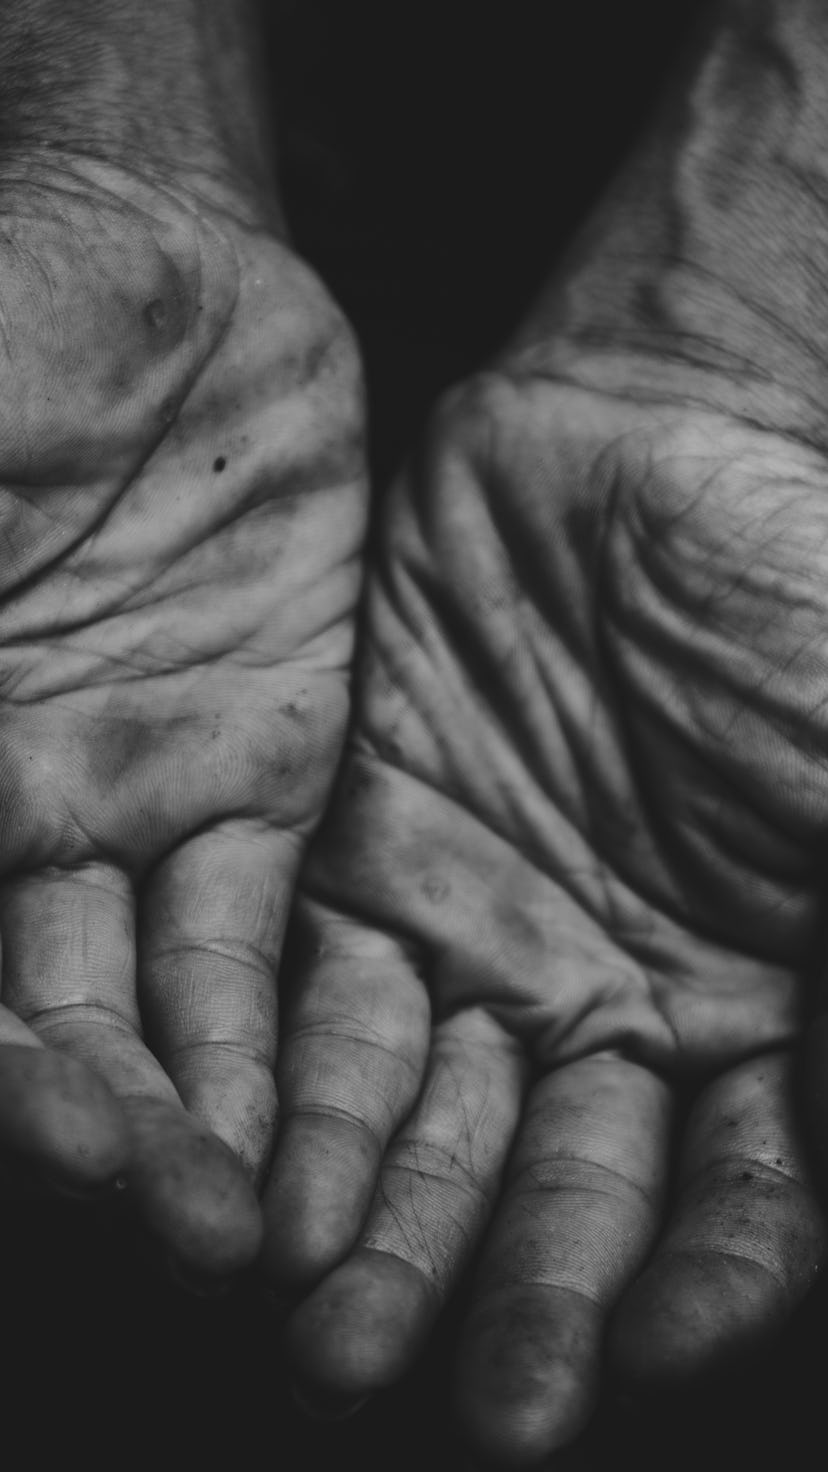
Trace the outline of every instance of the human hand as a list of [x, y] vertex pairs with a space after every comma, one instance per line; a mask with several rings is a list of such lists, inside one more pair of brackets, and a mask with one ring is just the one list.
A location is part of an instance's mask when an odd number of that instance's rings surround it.
[[[820, 898], [819, 844], [828, 813], [822, 761], [821, 638], [827, 613], [825, 457], [723, 414], [614, 396], [506, 369], [459, 390], [439, 414], [424, 451], [392, 492], [368, 605], [353, 742], [314, 855], [301, 908], [303, 962], [286, 1025], [279, 1075], [282, 1122], [267, 1206], [269, 1275], [287, 1292], [314, 1288], [292, 1317], [288, 1339], [296, 1371], [326, 1394], [358, 1399], [408, 1368], [485, 1231], [472, 1308], [458, 1356], [460, 1413], [476, 1442], [515, 1464], [540, 1458], [580, 1429], [594, 1401], [608, 1316], [655, 1248], [648, 1270], [622, 1302], [614, 1355], [628, 1382], [693, 1375], [769, 1335], [806, 1291], [822, 1255], [825, 1234], [791, 1118], [789, 1046], [798, 1029], [801, 977], [814, 943]], [[682, 1134], [677, 1201], [663, 1220], [677, 1100], [696, 1097]]]
[[[460, 1414], [476, 1444], [507, 1463], [538, 1463], [583, 1425], [595, 1397], [610, 1312], [610, 1362], [629, 1387], [687, 1381], [755, 1350], [804, 1294], [824, 1251], [825, 1231], [793, 1117], [790, 1051], [806, 1003], [822, 1010], [820, 912], [823, 901], [826, 468], [825, 82], [828, 22], [811, 0], [718, 0], [667, 88], [667, 103], [493, 372], [455, 395], [391, 499], [369, 598], [354, 737], [329, 820], [316, 848], [300, 913], [303, 950], [280, 1069], [283, 1121], [268, 1198], [266, 1260], [272, 1282], [305, 1298], [288, 1327], [296, 1372], [321, 1392], [354, 1400], [405, 1371], [472, 1253], [483, 1244], [458, 1363]], [[812, 1022], [803, 1075], [815, 1144], [824, 1152], [825, 1025]]]
[[[0, 165], [3, 192], [0, 513], [4, 550], [0, 579], [0, 896], [6, 1040], [44, 1043], [76, 1062], [37, 1050], [42, 1088], [0, 1097], [0, 1128], [24, 1155], [33, 1149], [20, 1108], [54, 1121], [49, 1068], [91, 1091], [83, 1121], [100, 1159], [93, 1176], [121, 1171], [143, 1217], [184, 1271], [213, 1280], [253, 1260], [262, 1233], [255, 1187], [270, 1149], [274, 1113], [275, 971], [297, 863], [324, 804], [343, 733], [364, 511], [360, 398], [354, 348], [337, 310], [263, 217], [219, 187], [178, 185], [149, 165], [129, 170], [95, 156], [34, 148]], [[77, 1146], [78, 1130], [65, 1113], [59, 1128]]]

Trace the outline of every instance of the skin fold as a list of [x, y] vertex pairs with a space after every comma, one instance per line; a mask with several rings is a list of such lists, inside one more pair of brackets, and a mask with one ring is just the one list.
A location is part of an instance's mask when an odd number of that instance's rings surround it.
[[[457, 1353], [456, 1410], [473, 1446], [504, 1466], [538, 1465], [584, 1428], [605, 1371], [634, 1392], [687, 1383], [745, 1360], [785, 1323], [824, 1261], [825, 1223], [794, 1091], [803, 1089], [814, 1144], [824, 1138], [823, 947], [828, 520], [823, 338], [826, 313], [824, 93], [828, 24], [818, 5], [766, 3], [712, 6], [652, 129], [509, 346], [490, 368], [449, 395], [388, 498], [369, 582], [348, 754], [302, 881], [278, 1072], [282, 1117], [266, 1202], [265, 1271], [294, 1303], [287, 1345], [304, 1394], [345, 1405], [394, 1382], [421, 1353], [444, 1302], [472, 1270], [471, 1303]], [[807, 1023], [810, 1041], [801, 1066], [794, 1055]]]

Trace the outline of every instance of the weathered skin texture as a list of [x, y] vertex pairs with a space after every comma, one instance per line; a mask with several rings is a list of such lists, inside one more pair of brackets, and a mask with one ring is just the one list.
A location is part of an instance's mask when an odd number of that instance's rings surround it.
[[[579, 1428], [593, 1395], [606, 1314], [650, 1252], [662, 1222], [673, 1095], [716, 1078], [687, 1128], [686, 1190], [661, 1246], [674, 1280], [701, 1256], [702, 1287], [654, 1304], [635, 1361], [679, 1376], [779, 1323], [808, 1286], [822, 1254], [823, 1228], [792, 1127], [784, 1051], [798, 1031], [803, 970], [813, 950], [821, 887], [821, 644], [827, 621], [824, 463], [814, 452], [716, 415], [632, 402], [505, 369], [467, 385], [441, 409], [422, 457], [397, 487], [388, 510], [382, 564], [371, 584], [355, 732], [336, 798], [314, 851], [304, 909], [307, 975], [295, 998], [281, 1076], [285, 1120], [269, 1207], [271, 1271], [290, 1287], [308, 1283], [354, 1248], [297, 1313], [291, 1330], [298, 1365], [326, 1385], [358, 1394], [388, 1382], [409, 1360], [481, 1232], [513, 1150], [480, 1268], [480, 1288], [461, 1363], [462, 1407], [481, 1440], [528, 1459]], [[383, 1265], [384, 1296], [345, 1285], [380, 1253], [402, 1260], [397, 1278]], [[429, 1007], [434, 1030], [424, 1089], [401, 1133], [388, 1140], [414, 1103], [424, 1061]], [[743, 1259], [758, 1281], [752, 1296], [740, 1285]], [[707, 1303], [695, 1329], [686, 1319], [690, 1301]], [[393, 1009], [410, 1018], [402, 1048]], [[378, 1193], [371, 1206], [377, 1163], [387, 1146]], [[337, 1151], [336, 1164], [321, 1173], [316, 1158]]]
[[103, 1174], [120, 1168], [140, 1208], [173, 1253], [194, 1271], [225, 1274], [253, 1260], [262, 1234], [254, 1187], [271, 1147], [274, 1114], [275, 976], [295, 869], [324, 805], [344, 732], [364, 511], [360, 377], [350, 335], [324, 291], [260, 217], [223, 190], [175, 187], [148, 167], [128, 172], [89, 156], [39, 150], [3, 163], [0, 310], [0, 924], [3, 938], [2, 994], [10, 1042], [38, 1040], [92, 1067], [114, 1093]]
[[[823, 389], [827, 264], [824, 258], [824, 109], [814, 82], [828, 66], [824, 8], [723, 2], [660, 120], [498, 363], [449, 397], [391, 495], [370, 583], [353, 734], [332, 807], [314, 848], [299, 914], [297, 963], [279, 1072], [284, 1117], [267, 1202], [266, 1268], [283, 1291], [305, 1296], [289, 1322], [289, 1347], [306, 1385], [358, 1397], [389, 1383], [409, 1365], [474, 1252], [472, 1304], [458, 1352], [458, 1410], [471, 1438], [487, 1456], [510, 1466], [539, 1465], [586, 1423], [604, 1365], [637, 1390], [720, 1371], [766, 1342], [806, 1292], [825, 1253], [825, 1230], [794, 1109], [792, 1055], [806, 1004], [818, 1003], [828, 786], [825, 763], [828, 667], [828, 442]], [[825, 1046], [814, 1031], [809, 1073], [817, 1134]]]

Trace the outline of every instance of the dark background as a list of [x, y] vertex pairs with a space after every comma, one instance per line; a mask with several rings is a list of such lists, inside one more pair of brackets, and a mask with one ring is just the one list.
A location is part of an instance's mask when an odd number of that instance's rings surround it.
[[[378, 493], [440, 389], [481, 363], [501, 343], [640, 126], [693, 6], [686, 0], [578, 0], [546, 4], [329, 0], [299, 0], [272, 20], [269, 61], [278, 108], [283, 187], [297, 246], [315, 264], [355, 324], [366, 358], [372, 418], [371, 451]], [[14, 1472], [75, 1464], [90, 1468], [284, 1468], [288, 1472], [469, 1472], [447, 1409], [454, 1319], [462, 1306], [462, 1292], [415, 1375], [350, 1422], [328, 1427], [309, 1422], [292, 1409], [280, 1356], [280, 1325], [253, 1278], [219, 1302], [195, 1298], [169, 1284], [121, 1199], [110, 1205], [6, 1204], [3, 1233], [1, 1457]], [[760, 1466], [805, 1469], [826, 1460], [817, 1435], [825, 1374], [828, 1303], [821, 1293], [799, 1314], [783, 1344], [739, 1382], [694, 1391], [675, 1402], [619, 1409], [611, 1384], [591, 1432], [556, 1464], [565, 1472], [602, 1472], [628, 1466], [714, 1472]]]
[[292, 0], [272, 27], [271, 65], [278, 99], [282, 189], [296, 242], [333, 290], [360, 334], [367, 366], [378, 489], [440, 387], [479, 367], [488, 354], [500, 347], [648, 114], [684, 31], [700, 10], [699, 0], [529, 0], [417, 0]]

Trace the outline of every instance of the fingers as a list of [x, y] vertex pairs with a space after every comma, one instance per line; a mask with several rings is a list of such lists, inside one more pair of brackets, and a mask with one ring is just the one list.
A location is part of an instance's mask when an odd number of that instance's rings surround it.
[[826, 1222], [808, 1181], [791, 1102], [791, 1061], [787, 1057], [770, 1056], [749, 1061], [708, 1086], [696, 1104], [687, 1126], [677, 1203], [652, 1261], [622, 1301], [611, 1339], [612, 1360], [617, 1374], [628, 1389], [654, 1389], [717, 1373], [762, 1347], [785, 1322], [812, 1283], [826, 1248]]
[[273, 1167], [264, 1198], [265, 1234], [263, 1265], [270, 1284], [286, 1294], [300, 1293], [321, 1278], [352, 1246], [368, 1211], [387, 1141], [411, 1108], [421, 1085], [429, 1043], [429, 1003], [411, 957], [399, 941], [304, 900], [299, 911], [300, 932], [297, 953], [297, 985], [284, 1022], [278, 1072], [280, 1124]]
[[297, 836], [260, 824], [238, 821], [199, 834], [178, 848], [155, 870], [140, 900], [139, 997], [153, 1047], [188, 1110], [237, 1154], [255, 1180], [260, 1177], [271, 1150], [276, 1108], [274, 1073], [277, 1027], [276, 970], [300, 852]]
[[515, 1467], [543, 1465], [552, 1452], [581, 1432], [594, 1405], [606, 1316], [649, 1248], [658, 1225], [667, 1159], [670, 1105], [667, 1087], [648, 1071], [620, 1059], [596, 1057], [569, 1064], [534, 1086], [510, 1164], [502, 1200], [487, 1236], [475, 1286], [474, 1304], [464, 1329], [458, 1355], [457, 1404], [459, 1418], [473, 1444], [495, 1461]]
[[127, 1127], [129, 1159], [124, 1175], [137, 1209], [187, 1271], [212, 1277], [229, 1274], [253, 1261], [260, 1243], [260, 1216], [253, 1187], [243, 1167], [223, 1144], [187, 1115], [169, 1079], [142, 1041], [135, 992], [135, 941], [131, 885], [125, 875], [109, 865], [92, 864], [72, 871], [49, 871], [5, 883], [0, 891], [0, 926], [3, 936], [3, 996], [8, 1005], [47, 1044], [83, 1062], [105, 1081], [120, 1103]]
[[293, 1316], [288, 1333], [288, 1349], [302, 1382], [317, 1395], [360, 1398], [398, 1379], [417, 1356], [479, 1238], [490, 1212], [519, 1114], [525, 1074], [523, 1055], [509, 1035], [481, 1009], [458, 1013], [435, 1028], [425, 1085], [413, 1113], [394, 1139], [385, 1157], [378, 1189], [355, 1251], [319, 1285]]
[[0, 1146], [28, 1172], [65, 1191], [81, 1194], [113, 1184], [128, 1161], [128, 1134], [122, 1112], [103, 1080], [73, 1059], [44, 1048], [21, 1020], [0, 1006]]

